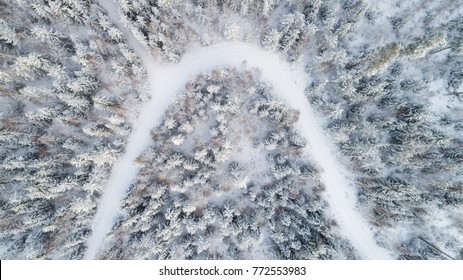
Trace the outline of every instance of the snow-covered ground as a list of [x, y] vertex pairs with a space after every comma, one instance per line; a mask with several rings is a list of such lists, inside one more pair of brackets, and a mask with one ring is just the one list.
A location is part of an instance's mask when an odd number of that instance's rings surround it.
[[165, 110], [183, 88], [190, 77], [199, 73], [223, 66], [258, 68], [261, 73], [261, 80], [273, 86], [273, 92], [291, 107], [299, 111], [300, 115], [296, 127], [307, 140], [311, 156], [321, 169], [321, 180], [326, 188], [324, 195], [329, 204], [331, 213], [338, 223], [342, 234], [351, 242], [361, 258], [368, 259], [389, 259], [394, 256], [376, 244], [373, 231], [361, 214], [356, 209], [356, 192], [352, 176], [338, 159], [340, 154], [323, 131], [320, 121], [312, 110], [304, 95], [304, 91], [308, 78], [303, 65], [289, 64], [278, 54], [248, 43], [234, 42], [220, 43], [207, 47], [190, 50], [178, 64], [162, 66], [156, 63], [123, 26], [111, 0], [100, 0], [101, 5], [108, 10], [110, 18], [124, 32], [128, 39], [128, 43], [141, 59], [148, 72], [151, 101], [145, 105], [140, 114], [138, 123], [128, 141], [125, 154], [113, 168], [112, 175], [102, 197], [94, 220], [85, 259], [93, 259], [98, 257], [98, 251], [103, 246], [106, 235], [110, 230], [120, 210], [120, 201], [124, 193], [133, 181], [138, 170], [132, 161], [151, 143], [150, 130], [158, 124]]

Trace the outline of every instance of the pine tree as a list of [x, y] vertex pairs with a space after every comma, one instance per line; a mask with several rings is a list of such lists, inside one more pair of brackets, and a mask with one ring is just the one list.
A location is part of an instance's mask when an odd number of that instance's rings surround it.
[[374, 75], [381, 71], [390, 64], [392, 60], [396, 58], [400, 54], [401, 45], [396, 43], [391, 43], [381, 48], [375, 52], [368, 58], [367, 65], [365, 72], [368, 76]]
[[277, 29], [272, 28], [268, 28], [267, 31], [265, 31], [261, 41], [261, 45], [265, 48], [267, 49], [276, 50], [278, 46], [281, 39], [282, 35]]
[[1, 19], [0, 20], [0, 42], [3, 41], [7, 44], [9, 44], [13, 46], [17, 46], [20, 42], [18, 35], [17, 37], [17, 33], [13, 28], [8, 25], [8, 23]]
[[415, 38], [412, 43], [405, 46], [402, 50], [402, 54], [411, 58], [416, 59], [424, 57], [430, 50], [440, 45], [444, 45], [446, 41], [445, 40], [446, 38], [445, 33], [440, 33], [436, 34], [432, 34], [427, 36]]
[[238, 24], [234, 23], [231, 23], [226, 25], [223, 32], [223, 36], [228, 40], [237, 40], [240, 34], [240, 27]]
[[27, 56], [18, 57], [15, 62], [14, 67], [17, 75], [26, 79], [27, 80], [32, 80], [32, 81], [37, 79], [43, 75], [45, 71], [43, 70], [47, 62], [46, 60], [36, 53], [32, 53]]

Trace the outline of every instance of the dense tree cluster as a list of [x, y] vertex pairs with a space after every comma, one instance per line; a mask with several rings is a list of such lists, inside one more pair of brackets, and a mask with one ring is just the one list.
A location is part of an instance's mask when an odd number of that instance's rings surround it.
[[125, 20], [136, 37], [154, 56], [168, 62], [178, 62], [181, 57], [187, 49], [196, 44], [209, 45], [212, 40], [242, 40], [261, 44], [265, 48], [281, 51], [292, 61], [298, 59], [314, 46], [322, 52], [326, 49], [322, 44], [336, 45], [336, 39], [330, 35], [344, 36], [355, 24], [358, 19], [364, 14], [366, 7], [361, 1], [345, 1], [343, 10], [337, 1], [281, 0], [227, 0], [223, 1], [213, 0], [170, 1], [126, 0], [118, 0]]
[[19, 1], [0, 1], [0, 155], [0, 240], [2, 244], [2, 258], [32, 259], [51, 258], [81, 258], [97, 202], [109, 174], [111, 166], [124, 149], [125, 139], [130, 132], [136, 113], [132, 108], [146, 98], [144, 91], [144, 71], [134, 53], [125, 45], [121, 33], [106, 17], [100, 7], [90, 1]]
[[[367, 22], [347, 33], [327, 32], [328, 41], [333, 42], [319, 58], [308, 59], [307, 68], [313, 79], [306, 91], [307, 97], [311, 103], [327, 116], [326, 126], [334, 141], [338, 143], [343, 153], [353, 160], [353, 168], [358, 175], [359, 203], [366, 209], [372, 223], [380, 229], [382, 242], [389, 245], [391, 250], [398, 250], [402, 258], [447, 258], [417, 237], [422, 238], [457, 256], [460, 246], [457, 233], [446, 234], [440, 229], [429, 224], [431, 217], [439, 212], [451, 221], [455, 229], [462, 225], [456, 216], [463, 203], [463, 163], [461, 155], [463, 140], [461, 129], [462, 115], [457, 112], [463, 107], [459, 95], [462, 83], [461, 64], [463, 57], [458, 47], [461, 36], [461, 17], [454, 6], [453, 13], [445, 20], [436, 18], [436, 11], [427, 10], [429, 17], [423, 17], [403, 8], [403, 14], [391, 21], [392, 36], [378, 43], [372, 35], [364, 31], [370, 26], [375, 26], [378, 15], [381, 11], [364, 10], [365, 17], [355, 20]], [[431, 109], [446, 96], [454, 96], [453, 103], [439, 110]], [[407, 233], [407, 238], [392, 241], [388, 233], [401, 229]], [[408, 22], [425, 27], [416, 33], [405, 32]], [[348, 12], [355, 1], [345, 1], [340, 7]], [[436, 3], [438, 10], [451, 10], [443, 5], [455, 5], [455, 3]], [[362, 37], [362, 45], [358, 45], [359, 40], [353, 38], [359, 34], [367, 34]], [[342, 54], [343, 60], [336, 60], [336, 54]], [[446, 237], [440, 238], [443, 233]]]
[[193, 259], [238, 259], [261, 258], [284, 259], [326, 259], [355, 257], [348, 244], [339, 237], [334, 223], [324, 213], [325, 203], [321, 197], [323, 187], [318, 180], [317, 169], [304, 157], [306, 153], [305, 142], [291, 127], [297, 119], [297, 113], [274, 99], [268, 86], [258, 82], [252, 72], [238, 72], [233, 69], [218, 69], [212, 72], [200, 75], [187, 84], [185, 91], [169, 109], [163, 122], [152, 131], [153, 143], [137, 160], [141, 168], [136, 180], [124, 199], [124, 212], [109, 236], [110, 241], [101, 258]]

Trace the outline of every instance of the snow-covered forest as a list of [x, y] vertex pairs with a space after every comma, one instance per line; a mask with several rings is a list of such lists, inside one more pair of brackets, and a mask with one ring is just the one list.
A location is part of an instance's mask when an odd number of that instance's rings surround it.
[[372, 1], [368, 0], [44, 0], [0, 0], [0, 259], [434, 259], [463, 259], [463, 2], [455, 0]]

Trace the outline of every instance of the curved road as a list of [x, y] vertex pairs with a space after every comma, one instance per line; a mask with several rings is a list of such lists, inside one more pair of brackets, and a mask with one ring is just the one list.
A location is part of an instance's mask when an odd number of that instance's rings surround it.
[[356, 192], [352, 176], [337, 159], [338, 151], [326, 135], [304, 94], [307, 77], [302, 65], [289, 64], [278, 54], [248, 43], [232, 42], [220, 43], [207, 47], [195, 49], [185, 54], [178, 64], [163, 66], [156, 63], [120, 22], [119, 14], [110, 0], [101, 0], [100, 4], [107, 9], [111, 20], [125, 33], [128, 43], [141, 59], [147, 71], [149, 79], [149, 87], [152, 98], [141, 111], [138, 122], [133, 133], [129, 138], [125, 153], [113, 167], [112, 174], [101, 199], [92, 227], [92, 234], [88, 242], [88, 247], [84, 257], [88, 259], [96, 259], [104, 241], [120, 211], [120, 200], [136, 176], [138, 170], [132, 161], [151, 143], [150, 130], [158, 124], [168, 106], [183, 88], [190, 76], [222, 66], [230, 66], [243, 67], [243, 61], [248, 68], [258, 68], [261, 73], [260, 80], [272, 85], [274, 94], [291, 107], [300, 112], [299, 120], [296, 124], [296, 129], [306, 138], [311, 156], [321, 169], [321, 180], [325, 187], [324, 197], [329, 204], [329, 210], [338, 223], [341, 233], [355, 248], [361, 259], [390, 259], [394, 257], [383, 248], [377, 245], [369, 225], [356, 208]]

